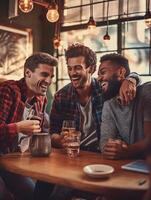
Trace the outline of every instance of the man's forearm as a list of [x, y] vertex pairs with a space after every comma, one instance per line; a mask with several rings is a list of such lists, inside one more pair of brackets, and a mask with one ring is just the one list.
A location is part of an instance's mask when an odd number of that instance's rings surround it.
[[16, 136], [17, 134], [17, 127], [16, 123], [11, 123], [9, 124], [4, 123], [0, 124], [0, 137], [2, 141], [2, 138], [6, 139], [7, 138], [11, 137], [12, 138]]

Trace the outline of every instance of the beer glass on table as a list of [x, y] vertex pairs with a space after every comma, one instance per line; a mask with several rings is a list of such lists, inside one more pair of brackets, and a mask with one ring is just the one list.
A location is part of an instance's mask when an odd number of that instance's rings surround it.
[[62, 132], [63, 136], [64, 136], [68, 135], [71, 131], [77, 130], [76, 129], [75, 121], [73, 120], [64, 120], [62, 126]]
[[64, 146], [68, 156], [71, 157], [77, 157], [75, 156], [79, 155], [80, 143], [80, 135], [81, 135], [79, 131], [76, 131], [76, 128], [75, 121], [71, 120], [65, 120], [63, 121], [62, 130], [62, 135], [64, 139]]
[[64, 141], [64, 146], [66, 149], [66, 141], [71, 132], [76, 130], [75, 121], [73, 120], [64, 120], [62, 126], [62, 132], [61, 133], [63, 137]]
[[69, 158], [74, 158], [78, 156], [80, 152], [80, 141], [81, 133], [78, 131], [75, 130], [71, 132], [71, 133], [67, 138], [67, 144], [66, 148], [67, 150], [67, 154]]

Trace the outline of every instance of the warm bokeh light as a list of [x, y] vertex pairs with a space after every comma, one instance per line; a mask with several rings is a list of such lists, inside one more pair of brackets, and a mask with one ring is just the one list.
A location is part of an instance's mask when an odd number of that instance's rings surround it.
[[53, 40], [53, 43], [54, 49], [58, 49], [60, 45], [60, 37], [59, 36], [55, 36]]
[[19, 7], [22, 12], [27, 13], [31, 11], [32, 11], [33, 7], [33, 1], [31, 0], [20, 0], [19, 3]]
[[59, 17], [59, 15], [58, 11], [53, 9], [49, 9], [46, 15], [48, 21], [53, 23], [54, 22], [58, 21]]
[[52, 23], [56, 22], [57, 20], [58, 22], [59, 17], [58, 8], [57, 4], [54, 2], [52, 2], [49, 6], [48, 11], [46, 15], [47, 20]]
[[151, 12], [148, 10], [145, 15], [144, 17], [146, 26], [149, 28], [151, 28]]
[[145, 23], [148, 28], [151, 28], [151, 18], [147, 18], [149, 19], [145, 19]]

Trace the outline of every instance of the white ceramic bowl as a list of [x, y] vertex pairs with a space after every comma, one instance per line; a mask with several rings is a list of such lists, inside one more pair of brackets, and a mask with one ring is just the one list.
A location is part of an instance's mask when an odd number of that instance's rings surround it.
[[110, 174], [114, 172], [114, 168], [113, 167], [109, 165], [99, 164], [95, 164], [91, 165], [88, 165], [83, 168], [84, 173], [90, 177], [97, 178], [105, 178], [109, 176]]

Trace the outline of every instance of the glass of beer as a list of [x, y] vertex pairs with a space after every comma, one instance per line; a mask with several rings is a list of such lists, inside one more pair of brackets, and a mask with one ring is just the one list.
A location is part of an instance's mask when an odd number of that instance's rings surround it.
[[67, 138], [66, 136], [66, 144], [67, 154], [69, 158], [74, 158], [78, 156], [80, 151], [80, 141], [81, 133], [78, 131], [75, 130], [71, 132], [70, 133], [68, 136]]
[[67, 139], [65, 138], [69, 136], [71, 132], [76, 130], [75, 121], [71, 120], [64, 120], [62, 126], [62, 132], [61, 133], [64, 138], [65, 141]]
[[69, 135], [70, 137], [71, 132], [76, 130], [75, 123], [75, 121], [73, 120], [64, 120], [62, 126], [62, 130], [61, 135], [63, 136], [64, 142], [63, 146], [64, 146], [65, 151], [67, 151], [67, 142]]
[[73, 120], [64, 120], [62, 126], [62, 132], [64, 133], [69, 132], [76, 129], [75, 121]]

